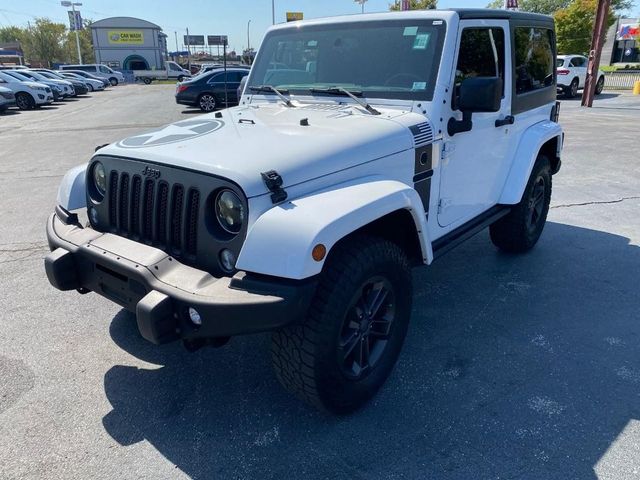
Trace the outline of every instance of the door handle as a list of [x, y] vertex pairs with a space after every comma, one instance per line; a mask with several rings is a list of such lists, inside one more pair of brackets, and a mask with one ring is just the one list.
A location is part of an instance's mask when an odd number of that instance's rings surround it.
[[511, 115], [507, 115], [502, 119], [497, 119], [495, 122], [495, 126], [496, 128], [501, 127], [507, 125], [512, 125], [515, 121], [515, 117]]

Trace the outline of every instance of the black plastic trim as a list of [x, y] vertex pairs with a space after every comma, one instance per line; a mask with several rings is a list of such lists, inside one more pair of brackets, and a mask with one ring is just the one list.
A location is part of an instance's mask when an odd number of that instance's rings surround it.
[[434, 260], [484, 229], [507, 214], [511, 211], [511, 206], [505, 205], [497, 205], [493, 207], [445, 235], [433, 241], [432, 245]]

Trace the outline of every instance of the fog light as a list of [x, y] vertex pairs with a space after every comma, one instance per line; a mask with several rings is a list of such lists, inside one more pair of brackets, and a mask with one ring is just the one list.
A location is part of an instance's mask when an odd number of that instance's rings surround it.
[[98, 214], [98, 213], [96, 209], [92, 207], [91, 207], [87, 210], [89, 210], [89, 215], [91, 222], [94, 226], [98, 225], [98, 219], [99, 221]]
[[223, 249], [220, 253], [220, 262], [222, 267], [227, 273], [231, 272], [235, 269], [236, 259], [235, 255], [231, 250], [227, 249]]
[[202, 321], [201, 317], [199, 313], [195, 308], [191, 307], [189, 307], [188, 312], [190, 319], [192, 323], [198, 326], [202, 325]]

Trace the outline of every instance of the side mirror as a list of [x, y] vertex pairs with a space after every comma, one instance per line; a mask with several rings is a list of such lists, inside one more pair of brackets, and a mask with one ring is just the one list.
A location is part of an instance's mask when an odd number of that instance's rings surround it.
[[459, 94], [457, 103], [457, 107], [463, 114], [462, 121], [455, 118], [450, 118], [447, 127], [450, 136], [460, 133], [472, 130], [472, 113], [485, 112], [496, 112], [500, 110], [501, 100], [502, 96], [503, 82], [499, 77], [472, 77], [464, 80], [459, 87]]
[[463, 112], [496, 112], [500, 110], [502, 94], [502, 80], [498, 77], [475, 77], [466, 79], [461, 83], [458, 104], [458, 108]]

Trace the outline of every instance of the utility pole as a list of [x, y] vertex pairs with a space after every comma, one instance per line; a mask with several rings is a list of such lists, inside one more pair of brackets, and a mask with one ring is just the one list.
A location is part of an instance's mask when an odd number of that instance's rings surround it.
[[177, 31], [174, 31], [176, 47], [176, 57], [178, 56], [179, 48], [177, 33]]
[[188, 54], [188, 70], [191, 71], [191, 61], [190, 42], [189, 31], [187, 27], [186, 30], [186, 43]]
[[588, 61], [587, 71], [581, 104], [583, 106], [592, 107], [597, 80], [597, 76], [607, 25], [607, 21], [611, 0], [598, 0], [596, 15]]
[[275, 0], [272, 0], [272, 25], [275, 25]]
[[77, 47], [78, 59], [80, 65], [83, 64], [82, 60], [80, 44], [78, 31], [78, 27], [82, 27], [83, 26], [76, 23], [76, 13], [75, 6], [82, 6], [82, 3], [65, 0], [61, 1], [61, 5], [65, 7], [72, 6], [73, 17], [73, 21]]
[[364, 13], [364, 11], [365, 3], [369, 0], [355, 0], [355, 3], [359, 3], [361, 6], [361, 13], [365, 14]]

